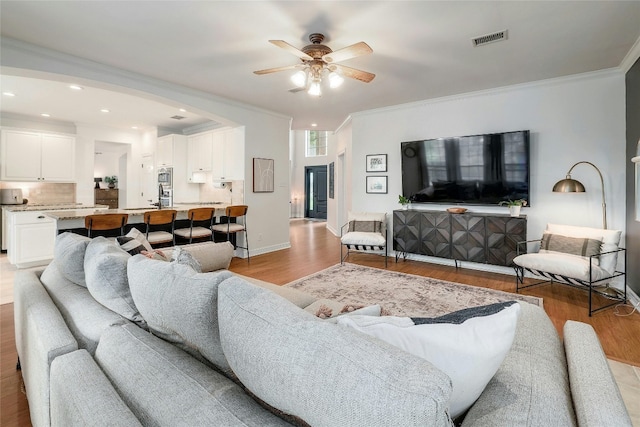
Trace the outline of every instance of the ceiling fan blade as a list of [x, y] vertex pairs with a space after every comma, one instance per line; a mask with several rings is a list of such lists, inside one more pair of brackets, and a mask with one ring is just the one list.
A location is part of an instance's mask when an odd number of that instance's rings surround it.
[[344, 48], [343, 48], [325, 55], [322, 58], [325, 62], [330, 63], [340, 62], [349, 59], [359, 56], [371, 53], [374, 51], [364, 42], [360, 42]]
[[260, 75], [272, 73], [282, 71], [298, 68], [298, 65], [289, 65], [291, 66], [286, 66], [273, 68], [255, 71], [253, 72], [256, 74]]
[[345, 65], [332, 64], [331, 67], [335, 67], [343, 76], [353, 78], [361, 81], [367, 83], [371, 82], [375, 78], [375, 74], [360, 70], [344, 66]]
[[281, 48], [286, 50], [291, 53], [304, 60], [314, 60], [311, 56], [305, 53], [293, 46], [286, 42], [282, 40], [269, 40], [269, 42]]

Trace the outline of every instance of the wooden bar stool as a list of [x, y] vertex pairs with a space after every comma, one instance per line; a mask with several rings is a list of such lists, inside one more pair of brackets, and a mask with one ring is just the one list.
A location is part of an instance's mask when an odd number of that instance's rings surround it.
[[[176, 210], [156, 210], [152, 211], [148, 211], [144, 213], [144, 222], [146, 225], [146, 239], [152, 246], [156, 244], [168, 243], [170, 242], [175, 245], [174, 229], [177, 212]], [[161, 228], [168, 228], [170, 224], [171, 232], [158, 229]]]
[[212, 228], [215, 215], [215, 208], [210, 208], [206, 207], [204, 208], [197, 208], [189, 209], [188, 214], [188, 218], [190, 221], [190, 227], [177, 229], [174, 231], [174, 235], [184, 239], [188, 239], [189, 243], [192, 243], [193, 238], [200, 239], [198, 238], [210, 237], [213, 242], [213, 233]]
[[[214, 232], [225, 233], [227, 237], [227, 241], [229, 241], [232, 234], [236, 236], [234, 248], [246, 249], [248, 262], [250, 261], [249, 250], [246, 215], [248, 210], [248, 205], [234, 205], [226, 207], [225, 211], [226, 223], [216, 224], [211, 227]], [[237, 246], [237, 233], [244, 232], [245, 234], [245, 246]], [[243, 223], [239, 223], [237, 222], [239, 218], [243, 218]]]
[[124, 235], [124, 227], [128, 221], [128, 214], [124, 213], [108, 213], [104, 214], [99, 214], [89, 215], [85, 217], [85, 227], [87, 230], [88, 237], [93, 238], [93, 231], [107, 231], [119, 229], [120, 231], [120, 235]]

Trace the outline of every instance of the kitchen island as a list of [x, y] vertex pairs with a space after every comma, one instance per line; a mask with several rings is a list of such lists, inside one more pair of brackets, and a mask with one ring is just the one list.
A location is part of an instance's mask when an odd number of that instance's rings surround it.
[[[147, 207], [100, 210], [84, 209], [76, 210], [68, 209], [57, 211], [50, 211], [44, 212], [44, 215], [55, 220], [58, 234], [64, 231], [84, 228], [84, 221], [86, 216], [96, 214], [119, 213], [124, 213], [129, 215], [127, 224], [144, 224], [144, 212], [158, 210], [152, 206]], [[208, 207], [215, 207], [215, 216], [218, 217], [224, 216], [226, 207], [231, 204], [221, 203], [178, 204], [172, 207], [163, 207], [162, 210], [176, 210], [177, 214], [176, 221], [184, 220], [188, 220], [188, 211], [193, 208]]]

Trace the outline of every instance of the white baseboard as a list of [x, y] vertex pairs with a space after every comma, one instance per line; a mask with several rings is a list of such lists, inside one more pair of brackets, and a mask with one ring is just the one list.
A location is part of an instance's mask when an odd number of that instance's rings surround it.
[[[488, 264], [484, 264], [465, 261], [458, 261], [458, 267], [495, 273], [515, 276], [515, 272], [513, 268]], [[452, 259], [436, 257], [407, 253], [406, 259], [442, 265], [455, 266], [456, 262]], [[395, 252], [391, 251], [390, 256], [395, 256]], [[399, 260], [404, 258], [404, 256], [400, 255]]]
[[[250, 247], [250, 252], [251, 256], [255, 256], [277, 251], [291, 248], [290, 241], [285, 243], [259, 248], [255, 248]], [[236, 249], [233, 255], [241, 258], [247, 258], [246, 249]]]
[[[459, 267], [507, 275], [515, 276], [515, 271], [513, 268], [509, 267], [498, 266], [487, 264], [476, 263], [463, 261], [464, 262], [458, 261], [458, 265]], [[406, 258], [412, 260], [442, 265], [455, 266], [455, 261], [450, 259], [413, 254], [408, 253]], [[630, 303], [640, 309], [640, 297], [627, 285], [627, 297]], [[616, 288], [622, 290], [622, 284], [615, 280], [613, 284], [617, 284]], [[527, 274], [527, 277], [538, 277], [531, 275]], [[395, 256], [395, 252], [394, 252], [389, 256]], [[399, 259], [403, 258], [401, 255]]]

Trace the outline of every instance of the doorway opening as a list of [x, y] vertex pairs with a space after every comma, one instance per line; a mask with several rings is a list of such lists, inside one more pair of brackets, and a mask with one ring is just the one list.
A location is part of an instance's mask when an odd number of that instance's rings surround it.
[[327, 220], [327, 165], [321, 166], [305, 166], [305, 205], [304, 214], [305, 218], [320, 220]]

